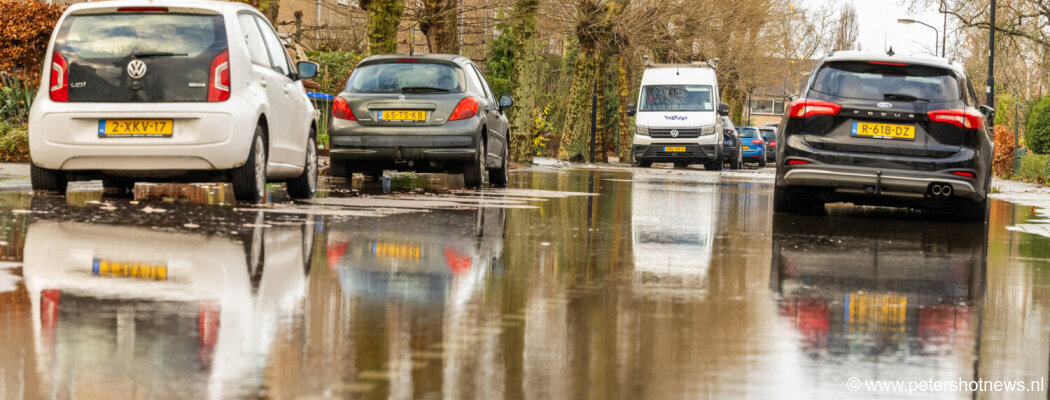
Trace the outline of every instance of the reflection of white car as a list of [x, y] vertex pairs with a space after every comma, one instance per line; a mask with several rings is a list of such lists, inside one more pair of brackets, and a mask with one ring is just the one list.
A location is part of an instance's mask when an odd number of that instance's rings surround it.
[[472, 296], [483, 278], [502, 255], [505, 210], [494, 208], [484, 208], [475, 211], [447, 210], [435, 210], [424, 213], [408, 213], [383, 217], [382, 224], [369, 220], [348, 221], [351, 225], [338, 224], [330, 227], [328, 246], [330, 266], [337, 268], [343, 290], [350, 295], [383, 299], [392, 298], [441, 306], [448, 300], [451, 305], [464, 305]]
[[206, 234], [160, 232], [146, 228], [41, 220], [30, 223], [25, 240], [23, 274], [32, 305], [33, 327], [40, 371], [54, 391], [69, 391], [69, 397], [117, 398], [126, 395], [130, 389], [166, 398], [174, 386], [184, 398], [223, 398], [249, 390], [262, 381], [260, 358], [268, 352], [280, 319], [291, 315], [306, 291], [304, 256], [312, 242], [301, 227], [258, 228], [246, 236], [245, 242]]
[[637, 182], [632, 185], [632, 222], [635, 275], [639, 277], [636, 281], [648, 289], [694, 287], [701, 284], [710, 267], [716, 222], [719, 210], [717, 186], [675, 189], [662, 185], [658, 191], [655, 183]]
[[137, 179], [216, 179], [232, 181], [237, 199], [261, 201], [267, 181], [287, 181], [290, 196], [300, 198], [313, 197], [317, 179], [314, 110], [300, 80], [314, 76], [318, 65], [307, 62], [292, 63], [269, 22], [255, 8], [238, 2], [157, 0], [72, 4], [60, 19], [45, 54], [42, 80], [29, 116], [29, 145], [32, 156], [32, 189], [65, 192], [67, 180], [103, 179], [104, 185], [125, 190]]

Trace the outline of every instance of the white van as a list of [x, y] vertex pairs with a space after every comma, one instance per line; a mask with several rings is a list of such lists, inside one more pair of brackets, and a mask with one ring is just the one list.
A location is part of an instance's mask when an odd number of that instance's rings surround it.
[[690, 164], [701, 163], [709, 170], [720, 170], [723, 165], [723, 122], [719, 116], [728, 115], [728, 106], [720, 101], [719, 91], [715, 70], [711, 64], [659, 64], [648, 67], [643, 74], [637, 105], [629, 105], [628, 115], [636, 115], [636, 129], [632, 150], [632, 165], [648, 167], [655, 162], [674, 163], [676, 167], [685, 167]]

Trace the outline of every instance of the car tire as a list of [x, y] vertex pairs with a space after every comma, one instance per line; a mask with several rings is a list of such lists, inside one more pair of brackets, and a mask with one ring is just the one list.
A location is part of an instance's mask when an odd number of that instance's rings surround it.
[[102, 181], [104, 193], [122, 197], [130, 196], [133, 192], [135, 184], [135, 180], [116, 178], [104, 178]]
[[758, 161], [758, 165], [760, 168], [764, 168], [767, 167], [767, 161], [765, 157], [766, 156], [761, 156]]
[[651, 167], [652, 163], [652, 161], [644, 160], [637, 160], [632, 153], [631, 161], [631, 165], [635, 167], [646, 168], [647, 168]]
[[704, 166], [705, 170], [713, 171], [722, 169], [719, 167], [725, 164], [723, 162], [715, 161], [710, 161], [712, 162], [704, 163]]
[[267, 156], [263, 130], [262, 126], [257, 126], [255, 132], [245, 164], [234, 169], [231, 174], [231, 178], [235, 196], [238, 200], [256, 202], [261, 201], [264, 197], [266, 189], [266, 168]]
[[466, 188], [477, 188], [481, 186], [483, 182], [483, 173], [485, 168], [484, 164], [485, 152], [484, 142], [477, 138], [476, 155], [474, 160], [463, 165], [463, 174], [464, 184]]
[[499, 187], [506, 187], [508, 182], [509, 159], [508, 161], [509, 153], [509, 146], [504, 145], [504, 150], [500, 168], [489, 171], [489, 179], [492, 186]]
[[287, 189], [289, 196], [293, 199], [308, 199], [313, 198], [316, 191], [318, 175], [317, 170], [317, 147], [313, 128], [312, 127], [307, 141], [306, 154], [306, 162], [303, 173], [299, 176], [287, 182]]
[[742, 162], [741, 158], [738, 156], [730, 160], [730, 169], [732, 170], [736, 170], [740, 169]]
[[688, 167], [690, 164], [686, 162], [675, 162], [673, 163], [675, 168], [688, 168]]
[[65, 194], [67, 187], [68, 179], [64, 171], [42, 168], [30, 162], [31, 168], [31, 186], [34, 191], [51, 192], [61, 194]]

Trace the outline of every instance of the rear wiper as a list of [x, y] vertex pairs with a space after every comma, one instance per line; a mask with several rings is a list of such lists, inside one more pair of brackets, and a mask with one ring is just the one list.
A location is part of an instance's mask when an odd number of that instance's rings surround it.
[[182, 56], [186, 56], [187, 53], [159, 52], [153, 51], [140, 51], [136, 50], [131, 54], [136, 58], [164, 57]]
[[448, 93], [451, 91], [448, 89], [436, 87], [420, 86], [409, 86], [401, 88], [403, 93], [412, 92], [437, 92]]
[[885, 100], [893, 100], [916, 101], [924, 101], [928, 102], [930, 100], [906, 94], [894, 93], [884, 93], [883, 96]]

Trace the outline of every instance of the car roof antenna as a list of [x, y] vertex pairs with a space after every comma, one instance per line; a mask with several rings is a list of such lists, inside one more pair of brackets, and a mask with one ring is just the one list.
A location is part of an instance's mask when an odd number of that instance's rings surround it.
[[892, 46], [890, 46], [890, 47], [886, 54], [891, 57], [895, 55], [895, 53], [892, 48]]

